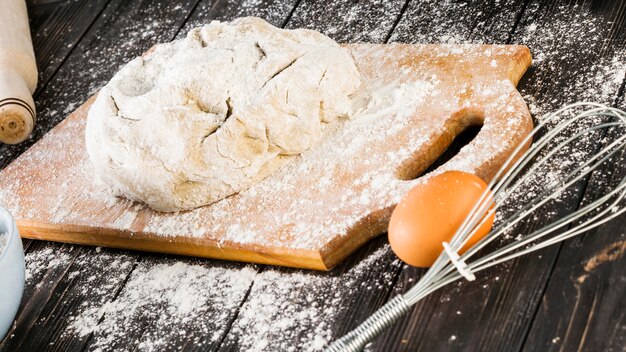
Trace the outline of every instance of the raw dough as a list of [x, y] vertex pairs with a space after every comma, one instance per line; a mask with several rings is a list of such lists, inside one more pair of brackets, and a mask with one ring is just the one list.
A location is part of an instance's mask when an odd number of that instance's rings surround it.
[[230, 23], [216, 22], [191, 30], [185, 39], [158, 45], [149, 54], [135, 59], [122, 68], [100, 92], [89, 112], [86, 133], [87, 150], [98, 178], [117, 194], [142, 202], [159, 211], [177, 211], [191, 209], [217, 201], [247, 188], [276, 170], [287, 160], [312, 147], [321, 137], [323, 126], [350, 112], [350, 96], [360, 85], [359, 73], [350, 54], [328, 37], [311, 30], [287, 30], [279, 29], [258, 18], [241, 18]]

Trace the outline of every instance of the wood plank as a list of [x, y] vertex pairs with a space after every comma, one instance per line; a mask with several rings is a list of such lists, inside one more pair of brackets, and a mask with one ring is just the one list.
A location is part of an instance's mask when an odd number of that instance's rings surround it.
[[[95, 349], [110, 341], [118, 348], [143, 349], [198, 351], [217, 350], [231, 326], [233, 320], [247, 296], [253, 280], [260, 267], [242, 264], [173, 257], [141, 254], [137, 266], [138, 274], [133, 271], [125, 284], [120, 286], [121, 294], [108, 301], [101, 301], [93, 308], [114, 307], [97, 327], [86, 349]], [[215, 19], [227, 21], [241, 16], [259, 16], [275, 24], [280, 24], [288, 17], [296, 3], [292, 1], [265, 1], [261, 2], [248, 0], [239, 2], [209, 1], [201, 1], [194, 10], [176, 37], [181, 38], [187, 31]], [[181, 265], [192, 267], [194, 285], [189, 285], [183, 276], [179, 275], [174, 283], [183, 283], [183, 285], [173, 285], [163, 288], [161, 301], [152, 296], [147, 299], [148, 305], [143, 304], [130, 315], [117, 314], [125, 306], [133, 304], [133, 292], [149, 289], [155, 275], [154, 268], [179, 272]], [[182, 293], [202, 298], [192, 302], [188, 315], [194, 319], [186, 320], [172, 312], [176, 305], [176, 298]], [[78, 317], [88, 317], [91, 311], [83, 311]], [[76, 335], [75, 331], [69, 335]]]
[[389, 35], [395, 27], [403, 12], [408, 4], [409, 0], [397, 0], [389, 1], [379, 0], [359, 2], [343, 1], [336, 1], [323, 4], [313, 1], [304, 0], [296, 10], [291, 20], [287, 23], [286, 28], [305, 28], [315, 30], [325, 34], [340, 43], [383, 43], [387, 41]]
[[[416, 306], [410, 316], [393, 326], [370, 350], [383, 350], [391, 348], [401, 350], [435, 350], [439, 351], [466, 350], [494, 351], [519, 349], [523, 343], [540, 301], [559, 248], [553, 247], [543, 251], [497, 267], [479, 274], [478, 282], [454, 284], [435, 293]], [[616, 5], [590, 10], [590, 3], [576, 6], [565, 2], [545, 6], [532, 0], [525, 6], [518, 27], [512, 34], [512, 42], [528, 44], [535, 56], [535, 66], [521, 83], [520, 87], [535, 114], [540, 119], [546, 113], [567, 103], [587, 98], [602, 102], [610, 102], [618, 92], [619, 84], [611, 83], [610, 77], [614, 72], [614, 55], [603, 56], [592, 48], [602, 43], [610, 31], [609, 21], [620, 15], [614, 11]], [[422, 274], [423, 270], [408, 268], [400, 276], [397, 292], [405, 292]], [[553, 210], [557, 215], [577, 206], [578, 196]], [[546, 221], [545, 217], [536, 222], [528, 224], [518, 230], [526, 233]], [[496, 31], [502, 40], [506, 31]], [[588, 28], [594, 28], [594, 32], [590, 33]]]
[[221, 0], [212, 1], [202, 1], [179, 33], [177, 38], [184, 37], [189, 30], [209, 23], [214, 20], [225, 21], [230, 21], [236, 18], [243, 17], [253, 16], [262, 18], [273, 25], [281, 28], [297, 5], [298, 0], [233, 0], [229, 1]]
[[[385, 301], [399, 269], [399, 264], [383, 238], [378, 238], [366, 245], [333, 270], [326, 273], [316, 273], [300, 270], [264, 268], [253, 285], [250, 295], [240, 310], [219, 351], [238, 351], [254, 345], [261, 350], [269, 351], [293, 349], [320, 350], [326, 343], [346, 330], [345, 320], [363, 320]], [[323, 10], [329, 5], [322, 2], [305, 0], [299, 5], [307, 9], [302, 12], [299, 6], [286, 26], [291, 28], [292, 22], [306, 28], [318, 30], [343, 41], [352, 42], [349, 32], [355, 36], [375, 38], [380, 43], [389, 35], [404, 6], [404, 1], [393, 1], [394, 11], [380, 12], [381, 2], [375, 1], [345, 3], [340, 12]], [[385, 23], [386, 31], [376, 27], [376, 23]], [[344, 17], [355, 18], [352, 23], [344, 22]], [[319, 16], [308, 16], [309, 12], [320, 14]], [[324, 31], [330, 28], [334, 28], [330, 34]], [[302, 319], [289, 319], [294, 316], [302, 317]], [[264, 314], [255, 314], [259, 308]], [[365, 21], [356, 20], [364, 17], [369, 19]], [[389, 14], [397, 14], [391, 20]]]
[[412, 1], [390, 38], [390, 42], [415, 43], [442, 43], [453, 44], [457, 43], [500, 44], [509, 43], [510, 36], [517, 26], [520, 17], [526, 6], [526, 1], [520, 0], [510, 1], [491, 1], [487, 2], [474, 0], [461, 2], [449, 1], [440, 2], [436, 1]]
[[31, 249], [26, 256], [26, 266], [27, 270], [25, 291], [15, 326], [9, 332], [6, 339], [0, 343], [0, 350], [7, 351], [81, 351], [84, 347], [90, 336], [72, 336], [65, 333], [71, 321], [69, 317], [101, 301], [106, 301], [114, 298], [128, 273], [132, 268], [136, 257], [119, 251], [77, 247], [70, 245], [52, 245], [46, 242], [34, 241]]
[[[626, 303], [626, 217], [622, 216], [582, 236], [565, 242], [561, 251], [526, 340], [523, 346], [524, 351], [565, 351], [569, 350], [588, 351], [621, 351], [626, 345], [626, 316], [623, 309]], [[588, 185], [582, 204], [587, 204], [626, 176], [625, 151], [621, 156], [615, 157], [611, 163], [595, 171]], [[622, 83], [613, 105], [626, 111], [626, 6], [626, 2], [622, 3], [621, 22], [617, 21], [612, 30], [616, 33], [607, 38], [613, 45], [605, 50], [619, 58], [622, 63]], [[611, 131], [607, 137], [607, 142], [615, 139], [619, 132], [624, 133], [624, 129]], [[614, 73], [615, 81], [619, 81], [620, 71]]]
[[[36, 350], [44, 348], [51, 350], [81, 349], [89, 336], [80, 339], [70, 334], [63, 334], [70, 322], [69, 317], [78, 314], [88, 306], [114, 299], [140, 254], [119, 252], [110, 258], [94, 255], [94, 248], [48, 243], [38, 243], [27, 256], [27, 262], [41, 253], [53, 253], [61, 258], [50, 270], [44, 269], [45, 274], [39, 282], [38, 276], [32, 277], [34, 288], [25, 290], [23, 301], [27, 302], [18, 313], [17, 326], [1, 346], [7, 350]], [[155, 42], [172, 40], [196, 4], [192, 1], [176, 4], [149, 2], [126, 2], [117, 0], [111, 2], [41, 93], [38, 99], [41, 115], [47, 117], [47, 124], [40, 124], [35, 133], [35, 140], [61, 120], [65, 109], [71, 109], [91, 94], [90, 90], [96, 89], [110, 78], [120, 64], [148, 49]], [[103, 292], [83, 294], [86, 279], [91, 277], [99, 278], [95, 285]], [[37, 331], [49, 331], [49, 334], [38, 334]], [[111, 268], [113, 262], [120, 269]], [[70, 272], [76, 272], [70, 276], [66, 275]]]
[[[69, 327], [67, 331], [74, 341], [89, 335], [87, 350], [172, 350], [203, 351], [216, 350], [229, 327], [233, 316], [240, 306], [257, 275], [258, 267], [254, 265], [243, 266], [235, 263], [202, 260], [190, 258], [165, 258], [161, 256], [143, 256], [116, 297], [92, 306], [83, 306], [80, 314], [69, 317]], [[68, 319], [67, 314], [61, 319]]]
[[33, 44], [39, 72], [38, 88], [34, 95], [38, 96], [42, 89], [47, 83], [92, 24], [110, 0], [84, 1], [77, 2], [68, 0], [49, 2], [40, 2], [36, 1], [27, 1]]
[[[626, 315], [623, 308], [626, 304], [626, 223], [626, 217], [623, 216], [580, 237], [565, 242], [527, 339], [523, 347], [523, 351], [622, 351], [626, 345]], [[612, 164], [595, 172], [587, 188], [586, 196], [590, 201], [614, 186], [626, 176], [625, 152], [620, 156], [615, 158]], [[617, 134], [613, 133], [609, 140], [615, 140]], [[624, 128], [619, 133], [624, 134]]]
[[255, 279], [249, 295], [240, 310], [221, 346], [220, 351], [240, 351], [245, 350], [268, 351], [306, 351], [321, 350], [342, 328], [342, 320], [347, 316], [357, 319], [364, 319], [374, 308], [384, 303], [388, 292], [400, 267], [400, 262], [396, 259], [383, 238], [377, 238], [359, 250], [344, 263], [330, 272], [318, 272], [265, 266]]

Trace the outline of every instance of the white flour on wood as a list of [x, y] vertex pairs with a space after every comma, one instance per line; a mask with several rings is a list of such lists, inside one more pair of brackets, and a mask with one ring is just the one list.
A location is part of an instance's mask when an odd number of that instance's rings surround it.
[[[566, 103], [584, 98], [600, 102], [614, 102], [624, 78], [626, 63], [623, 51], [589, 65], [577, 59], [578, 48], [587, 53], [597, 46], [596, 36], [605, 36], [607, 33], [591, 33], [585, 28], [593, 28], [603, 20], [592, 13], [578, 11], [576, 6], [564, 5], [559, 8], [559, 14], [549, 19], [548, 26], [522, 22], [513, 41], [528, 44], [535, 57], [536, 71], [528, 77], [532, 80], [523, 90], [535, 117], [541, 120], [548, 113]], [[312, 279], [313, 274], [271, 269], [258, 275], [259, 283], [255, 289], [269, 288], [265, 298], [253, 299], [245, 307], [248, 312], [260, 306], [265, 314], [243, 321], [235, 321], [233, 329], [240, 333], [239, 345], [253, 347], [256, 341], [262, 341], [265, 351], [275, 351], [274, 346], [290, 346], [295, 335], [299, 337], [296, 343], [313, 347], [318, 346], [333, 334], [325, 328], [315, 331], [317, 324], [345, 319], [351, 310], [333, 298], [328, 300], [328, 305], [322, 308], [303, 302], [290, 301], [293, 291], [319, 296], [342, 285], [348, 285], [349, 281], [323, 277]], [[142, 309], [132, 311], [137, 317], [126, 314], [124, 308], [140, 305], [138, 296], [129, 293], [135, 291], [143, 293], [146, 301], [153, 303], [162, 302], [157, 312], [178, 312], [175, 301], [169, 298], [179, 292], [173, 287], [152, 293], [148, 289], [155, 273], [179, 273], [190, 264], [167, 263], [162, 267], [143, 267], [128, 280], [134, 282], [132, 290], [124, 289], [117, 300], [96, 300], [88, 290], [75, 319], [71, 319], [69, 333], [79, 335], [73, 328], [80, 325], [80, 321], [86, 322], [84, 331], [94, 331], [94, 345], [107, 346], [127, 330], [134, 329], [140, 333], [146, 329], [133, 324], [149, 314], [151, 306], [143, 304]], [[50, 290], [54, 284], [44, 273], [64, 270], [71, 257], [67, 249], [54, 251], [51, 247], [39, 252], [30, 251], [26, 256], [27, 274], [27, 286]], [[72, 72], [76, 80], [89, 82], [94, 93], [107, 78], [102, 73], [108, 62], [120, 62], [136, 49], [136, 38], [144, 28], [132, 28], [126, 45], [109, 47], [104, 55], [89, 55], [86, 59], [92, 69]], [[126, 347], [142, 351], [173, 349], [180, 345], [164, 345], [163, 335], [176, 334], [184, 329], [174, 328], [184, 316], [166, 315], [170, 324], [157, 325], [153, 331], [142, 336], [142, 341]], [[235, 283], [242, 269], [220, 269], [219, 275], [225, 284], [212, 285], [209, 291], [194, 291], [189, 285], [183, 286], [183, 291], [201, 295], [209, 293], [218, 303], [238, 299], [229, 286], [245, 287]], [[35, 214], [30, 214], [27, 200], [19, 196], [19, 183], [14, 183], [0, 190], [0, 198], [12, 201], [8, 204], [13, 213], [25, 218], [34, 218]], [[229, 322], [212, 316], [190, 313], [197, 322], [195, 329], [188, 329], [186, 333], [206, 334], [223, 329]], [[280, 321], [283, 312], [292, 315], [302, 312], [313, 319], [297, 321], [288, 334], [281, 334], [279, 325], [272, 325], [273, 320]], [[157, 219], [152, 227], [159, 230], [158, 235], [169, 236], [185, 223], [168, 223], [167, 219]], [[58, 135], [53, 130], [43, 140], [50, 139], [55, 146], [75, 144], [75, 135]], [[457, 30], [447, 25], [435, 25], [427, 29], [436, 42], [444, 40], [443, 35]], [[86, 195], [107, 207], [129, 203], [100, 193]], [[107, 283], [95, 286], [99, 290], [116, 290], [123, 279], [109, 272], [105, 275]], [[39, 153], [29, 156], [43, 163], [45, 169], [53, 169], [56, 153]], [[77, 224], [90, 224], [90, 219], [82, 219], [71, 213], [57, 216], [59, 221]], [[68, 203], [75, 194], [65, 193], [63, 189], [51, 196], [51, 203]], [[93, 172], [88, 161], [78, 156], [76, 172]], [[577, 80], [561, 85], [553, 84], [568, 69]], [[356, 285], [347, 292], [345, 302], [352, 300], [367, 287]], [[42, 113], [45, 119], [60, 115], [64, 108], [47, 108]], [[66, 274], [69, 279], [81, 278], [88, 269], [83, 266], [80, 272], [73, 268]], [[554, 163], [570, 163], [576, 160], [576, 155], [564, 153]], [[533, 182], [540, 186], [545, 178], [553, 178], [551, 169], [545, 174], [537, 173]], [[458, 296], [458, 292], [445, 291], [441, 302], [446, 303]], [[125, 216], [119, 222], [120, 229], [130, 229], [130, 216]], [[55, 88], [60, 91], [78, 89], [64, 81]], [[466, 5], [463, 3], [446, 1], [437, 5], [443, 8]], [[207, 228], [190, 226], [201, 236], [206, 236]], [[120, 266], [132, 264], [119, 252], [113, 255], [122, 259]], [[391, 259], [383, 256], [383, 261], [368, 264], [364, 271]], [[267, 297], [279, 297], [283, 300], [260, 304]], [[172, 275], [174, 284], [182, 282], [183, 275]], [[410, 32], [416, 42], [425, 42], [427, 38], [416, 37]], [[330, 185], [330, 177], [320, 181], [322, 185]], [[213, 282], [200, 275], [195, 277], [200, 281]], [[219, 265], [220, 261], [206, 261], [207, 265]], [[88, 253], [96, 259], [105, 254]], [[341, 330], [331, 323], [335, 335]], [[564, 65], [558, 58], [568, 55]], [[215, 321], [215, 325], [204, 325], [207, 320]], [[392, 277], [384, 279], [390, 286], [393, 281]], [[102, 324], [96, 324], [104, 311]], [[536, 192], [539, 188], [531, 187], [528, 192]], [[310, 239], [302, 238], [301, 242], [312, 243]], [[121, 208], [137, 210], [131, 205]], [[324, 234], [325, 228], [319, 228], [319, 234]], [[68, 304], [59, 304], [64, 310]], [[291, 243], [291, 239], [284, 239], [285, 243]], [[200, 304], [193, 309], [203, 309]], [[238, 303], [226, 303], [232, 307]], [[251, 279], [245, 274], [244, 281]], [[61, 99], [60, 104], [69, 104]], [[193, 267], [190, 272], [199, 272]], [[530, 2], [529, 7], [538, 6]], [[171, 23], [161, 27], [172, 27]], [[22, 184], [28, 184], [28, 177]], [[106, 268], [114, 269], [115, 265]]]
[[[626, 64], [624, 49], [610, 54], [608, 58], [594, 61], [592, 65], [582, 64], [577, 53], [590, 54], [604, 32], [588, 32], [583, 29], [596, 26], [603, 20], [579, 7], [574, 14], [568, 6], [561, 6], [556, 17], [540, 25], [523, 23], [513, 41], [529, 45], [536, 59], [536, 68], [522, 87], [522, 91], [536, 119], [542, 120], [546, 114], [569, 102], [585, 99], [601, 102], [613, 102], [623, 81]], [[366, 210], [376, 206], [392, 206], [407, 188], [382, 187], [393, 175], [378, 169], [355, 180], [363, 190], [358, 193], [342, 194], [334, 206], [342, 202], [347, 206], [354, 206], [357, 211], [355, 216], [338, 215], [321, 226], [303, 214], [301, 204], [294, 203], [287, 213], [268, 216], [268, 222], [299, 220], [299, 224], [288, 237], [270, 236], [263, 229], [248, 226], [245, 219], [237, 219], [240, 224], [229, 224], [227, 241], [238, 243], [259, 243], [285, 248], [316, 249], [345, 232], [348, 227], [361, 219]], [[111, 219], [117, 230], [130, 231], [145, 230], [137, 224], [146, 221], [144, 229], [159, 236], [170, 237], [190, 234], [198, 238], [210, 238], [223, 229], [214, 220], [227, 218], [235, 205], [228, 198], [215, 204], [209, 214], [203, 213], [201, 209], [169, 216], [145, 216], [147, 211], [129, 202], [111, 197], [101, 190], [90, 187], [88, 192], [76, 192], [70, 185], [64, 185], [50, 196], [50, 218], [55, 223], [64, 223], [90, 227], [96, 219], [77, 213], [62, 210], [72, 208], [78, 197], [88, 197], [91, 204], [114, 210], [117, 217]], [[385, 124], [375, 118], [357, 118], [344, 121], [354, 131], [366, 131], [377, 134], [380, 143], [394, 138], [394, 126], [400, 126], [420, 99], [399, 98], [393, 101], [397, 108], [397, 117]], [[37, 177], [28, 175], [20, 182], [10, 183], [0, 190], [0, 198], [6, 200], [12, 212], [22, 218], [32, 219], [43, 215], [32, 213], [32, 205], [29, 198], [20, 196], [20, 189]], [[266, 198], [265, 206], [289, 190], [294, 177], [286, 174], [272, 179], [272, 183], [262, 182], [245, 191], [244, 200]], [[291, 172], [324, 166], [314, 163], [314, 157], [323, 156], [319, 163], [323, 163], [335, 155], [335, 149], [328, 146], [322, 147], [323, 143], [304, 153], [288, 168]], [[58, 182], [57, 178], [87, 179], [91, 184], [92, 167], [84, 155], [75, 155], [70, 159], [77, 165], [70, 175], [49, 175], [50, 182]], [[78, 150], [75, 134], [53, 130], [42, 139], [43, 144], [68, 146], [68, 150]], [[27, 153], [21, 158], [45, 169], [54, 169], [57, 156], [65, 150], [60, 150], [53, 155], [43, 150], [36, 153]], [[375, 165], [384, 162], [387, 156], [396, 164], [424, 141], [416, 137], [407, 148], [393, 155], [370, 155], [368, 162]], [[360, 159], [367, 147], [357, 138], [344, 142], [348, 145], [343, 150], [347, 159]], [[416, 96], [437, 95], [439, 88], [433, 82], [428, 81], [404, 89], [417, 91]], [[316, 192], [328, 191], [335, 180], [332, 170], [326, 170], [315, 183]], [[84, 121], [71, 121], [73, 131], [84, 129]], [[430, 30], [435, 36], [446, 31], [445, 27], [435, 27]], [[575, 79], [559, 84], [564, 72]], [[115, 57], [121, 57], [128, 47], [114, 50]], [[562, 163], [574, 160], [574, 155], [563, 155]], [[553, 174], [537, 175], [538, 185], [545, 178]], [[559, 67], [559, 57], [565, 57], [566, 67]], [[568, 32], [567, 41], [560, 39]], [[63, 110], [47, 112], [47, 114], [59, 113]], [[472, 171], [466, 164], [465, 171]], [[88, 76], [80, 76], [88, 81]], [[99, 62], [96, 67], [105, 65]]]
[[[360, 92], [355, 96], [353, 109], [355, 116], [349, 119], [341, 119], [327, 126], [315, 147], [305, 151], [282, 167], [280, 171], [238, 194], [205, 207], [185, 212], [170, 214], [152, 212], [130, 202], [113, 198], [102, 187], [92, 183], [93, 167], [85, 155], [75, 153], [66, 157], [73, 167], [63, 175], [50, 175], [49, 181], [59, 186], [50, 197], [53, 207], [48, 210], [53, 223], [65, 223], [81, 226], [94, 226], [94, 222], [104, 221], [115, 230], [143, 232], [165, 237], [188, 236], [238, 244], [259, 243], [280, 248], [317, 250], [334, 238], [345, 235], [350, 228], [363, 219], [374, 209], [390, 209], [418, 180], [399, 179], [396, 173], [398, 166], [413, 158], [414, 153], [430, 141], [431, 135], [445, 127], [446, 112], [456, 107], [438, 98], [447, 90], [444, 75], [418, 75], [409, 79], [392, 82], [375, 77], [362, 78], [367, 93]], [[471, 150], [500, 150], [507, 147], [500, 138], [492, 141], [477, 143], [462, 150], [467, 157], [454, 159], [445, 167], [472, 172], [476, 164], [485, 158], [485, 153]], [[62, 143], [71, 151], [85, 148], [72, 131], [83, 131], [85, 120], [69, 120], [63, 130], [52, 130], [40, 143]], [[492, 58], [492, 49], [483, 50], [475, 47], [442, 47], [436, 48], [436, 56], [458, 55], [463, 60], [479, 60], [484, 57]], [[490, 87], [480, 87], [481, 91], [492, 96], [493, 106], [502, 106], [515, 91], [511, 82], [503, 79], [490, 82]], [[353, 51], [359, 62], [366, 60], [378, 62], [394, 59], [384, 47], [372, 47]], [[415, 118], [415, 111], [420, 105], [433, 102], [440, 105], [441, 116]], [[96, 220], [72, 211], [83, 200], [103, 210]], [[41, 167], [54, 167], [56, 160], [45, 155], [44, 148], [22, 157], [28, 161], [38, 160]], [[399, 68], [398, 74], [388, 78], [404, 78], [422, 71], [419, 65], [415, 68]], [[387, 145], [401, 137], [403, 142], [388, 152], [381, 152], [374, 146]], [[90, 189], [77, 191], [68, 180], [84, 180]], [[27, 210], [33, 207], [13, 196], [15, 206]], [[0, 195], [16, 193], [15, 185], [10, 184]], [[332, 201], [323, 201], [321, 196], [333, 195]], [[520, 119], [514, 116], [508, 121], [514, 124]], [[382, 222], [374, 225], [385, 227]]]
[[[379, 276], [368, 276], [374, 266], [387, 265], [396, 269], [402, 264], [395, 260], [388, 245], [384, 245], [343, 273], [322, 273], [299, 270], [266, 268], [260, 272], [253, 266], [230, 266], [191, 260], [177, 261], [139, 262], [117, 297], [85, 302], [68, 322], [65, 335], [71, 338], [90, 338], [90, 350], [145, 351], [173, 350], [185, 341], [199, 348], [223, 344], [237, 347], [237, 350], [254, 352], [269, 351], [321, 351], [335, 335], [337, 320], [341, 315], [350, 294], [365, 290], [381, 292], [394, 283], [393, 269]], [[45, 263], [35, 264], [30, 258], [26, 264], [33, 273], [43, 269], [53, 269], [60, 264], [56, 261], [53, 267]], [[109, 256], [105, 253], [101, 254], [89, 253], [95, 256]], [[349, 288], [338, 291], [339, 286]], [[246, 304], [241, 304], [247, 294]], [[26, 258], [37, 256], [30, 253]], [[86, 292], [92, 288], [85, 285]], [[50, 254], [46, 251], [39, 256]], [[236, 320], [229, 326], [236, 315]]]

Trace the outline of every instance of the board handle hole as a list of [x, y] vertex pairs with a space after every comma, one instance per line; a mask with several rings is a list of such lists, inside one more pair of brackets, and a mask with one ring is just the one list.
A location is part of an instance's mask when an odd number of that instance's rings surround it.
[[397, 174], [398, 178], [402, 180], [412, 180], [425, 175], [433, 171], [450, 160], [456, 155], [457, 155], [462, 148], [471, 143], [481, 130], [483, 125], [475, 120], [465, 127], [461, 132], [456, 135], [445, 150], [432, 162], [424, 167], [414, 166], [413, 168], [405, 164]]

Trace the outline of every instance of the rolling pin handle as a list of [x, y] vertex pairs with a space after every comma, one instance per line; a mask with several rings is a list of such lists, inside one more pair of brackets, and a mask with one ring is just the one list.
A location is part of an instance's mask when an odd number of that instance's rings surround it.
[[17, 71], [9, 68], [0, 71], [0, 142], [8, 144], [16, 144], [25, 140], [31, 134], [35, 121], [35, 112], [34, 103], [29, 86]]

